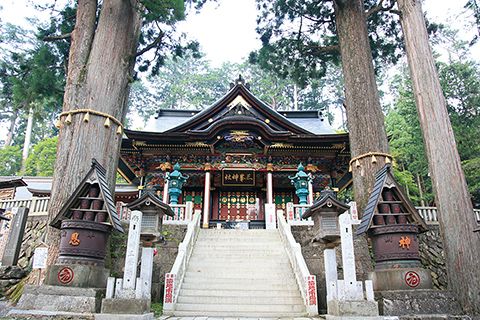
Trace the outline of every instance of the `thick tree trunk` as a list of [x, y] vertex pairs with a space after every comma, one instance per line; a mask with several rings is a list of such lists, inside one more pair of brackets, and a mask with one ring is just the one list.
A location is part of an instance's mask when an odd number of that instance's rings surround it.
[[[370, 152], [389, 154], [389, 147], [384, 122], [384, 116], [381, 109], [379, 96], [374, 72], [372, 55], [367, 33], [367, 28], [364, 4], [363, 0], [335, 0], [335, 17], [340, 46], [345, 90], [347, 122], [350, 140], [350, 148], [352, 159]], [[367, 203], [375, 181], [374, 174], [385, 165], [385, 157], [376, 156], [376, 163], [372, 163], [372, 157], [366, 157], [359, 160], [360, 167], [352, 163], [354, 196], [358, 206], [360, 215], [362, 215]]]
[[401, 15], [401, 23], [404, 35], [407, 57], [414, 91], [417, 110], [423, 136], [434, 191], [439, 214], [439, 222], [443, 237], [445, 248], [444, 252], [448, 276], [449, 287], [455, 291], [467, 313], [480, 313], [480, 273], [479, 262], [480, 236], [472, 232], [476, 225], [476, 220], [474, 215], [469, 192], [461, 165], [457, 148], [446, 106], [446, 102], [442, 91], [429, 42], [420, 0], [398, 0], [398, 4]]
[[[134, 59], [130, 58], [136, 52], [142, 21], [138, 3], [134, 0], [104, 0], [97, 26], [95, 15], [97, 4], [95, 0], [79, 0], [78, 4], [76, 25], [72, 35], [72, 41], [63, 110], [92, 109], [112, 116], [123, 123], [126, 115], [130, 81], [133, 73]], [[72, 114], [72, 123], [66, 124], [63, 116], [60, 130], [49, 214], [49, 222], [53, 219], [81, 181], [91, 166], [91, 161], [94, 157], [107, 171], [107, 181], [112, 192], [115, 184], [119, 153], [122, 135], [116, 133], [118, 126], [112, 122], [109, 128], [104, 126], [106, 118], [91, 114], [89, 122], [84, 121], [85, 113]], [[47, 239], [49, 250], [48, 264], [54, 264], [57, 257], [60, 238], [58, 230], [48, 227]]]

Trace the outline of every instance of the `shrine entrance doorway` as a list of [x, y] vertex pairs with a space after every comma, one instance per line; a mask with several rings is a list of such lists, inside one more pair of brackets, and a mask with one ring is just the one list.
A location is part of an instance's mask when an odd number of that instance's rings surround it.
[[264, 204], [265, 192], [251, 188], [247, 190], [243, 188], [239, 188], [233, 189], [216, 190], [212, 195], [212, 210], [210, 219], [210, 223], [216, 224], [220, 223], [222, 228], [264, 228], [265, 224], [264, 211]]

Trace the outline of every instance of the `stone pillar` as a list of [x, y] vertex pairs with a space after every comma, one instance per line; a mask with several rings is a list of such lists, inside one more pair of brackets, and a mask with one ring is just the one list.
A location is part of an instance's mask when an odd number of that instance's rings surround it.
[[273, 178], [272, 173], [273, 169], [273, 165], [272, 163], [268, 163], [267, 166], [267, 203], [269, 204], [273, 204]]
[[345, 300], [363, 300], [363, 290], [359, 292], [357, 287], [356, 272], [354, 252], [353, 241], [353, 234], [350, 216], [349, 213], [345, 213], [339, 216], [339, 221], [341, 233], [341, 242], [342, 256], [343, 268], [344, 280]]
[[142, 255], [140, 273], [140, 278], [142, 283], [137, 285], [140, 289], [140, 297], [135, 297], [138, 299], [151, 299], [151, 288], [152, 280], [153, 266], [154, 248], [142, 248]]
[[211, 171], [211, 166], [208, 162], [205, 165], [205, 183], [204, 194], [203, 209], [204, 207], [203, 214], [203, 228], [208, 228], [209, 224], [210, 201], [210, 192], [211, 176], [210, 169]]
[[137, 270], [137, 266], [139, 250], [142, 215], [143, 215], [141, 211], [136, 210], [131, 212], [131, 216], [129, 229], [127, 246], [127, 250], [124, 273], [123, 285], [123, 289], [129, 291], [134, 294], [136, 285], [135, 287]]
[[312, 205], [314, 200], [313, 195], [313, 185], [312, 181], [309, 181], [308, 184], [309, 195], [308, 196], [308, 204]]
[[168, 204], [168, 196], [169, 184], [169, 180], [167, 178], [169, 174], [169, 172], [167, 171], [165, 171], [165, 176], [163, 190], [163, 202], [167, 204]]
[[326, 283], [327, 301], [327, 305], [332, 301], [338, 300], [337, 286], [338, 276], [337, 268], [336, 255], [335, 249], [325, 249], [324, 252], [325, 277]]
[[11, 221], [10, 231], [3, 255], [2, 262], [2, 266], [16, 266], [20, 252], [22, 241], [27, 220], [28, 216], [29, 209], [25, 207], [21, 207], [17, 208], [13, 208], [11, 212], [17, 211], [15, 215]]

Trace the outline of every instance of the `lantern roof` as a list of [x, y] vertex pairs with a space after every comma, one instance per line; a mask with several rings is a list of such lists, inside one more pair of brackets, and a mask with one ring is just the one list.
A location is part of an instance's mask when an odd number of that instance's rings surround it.
[[348, 210], [351, 207], [347, 205], [337, 199], [335, 191], [326, 189], [321, 192], [320, 196], [316, 199], [315, 203], [306, 210], [301, 217], [303, 219], [310, 217], [315, 214], [320, 213], [324, 210], [330, 212], [330, 213], [334, 211], [338, 216]]
[[131, 210], [138, 210], [144, 212], [146, 208], [149, 212], [155, 212], [159, 214], [163, 213], [170, 216], [175, 216], [170, 206], [166, 203], [162, 202], [153, 189], [144, 189], [140, 198], [126, 205]]

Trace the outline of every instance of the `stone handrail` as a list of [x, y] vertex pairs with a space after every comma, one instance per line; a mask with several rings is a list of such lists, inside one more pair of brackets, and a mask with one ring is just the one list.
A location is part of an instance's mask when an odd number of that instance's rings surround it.
[[[174, 212], [174, 216], [172, 217], [164, 215], [163, 220], [164, 225], [170, 224], [181, 225], [185, 225], [189, 223], [192, 219], [193, 213], [193, 202], [188, 202], [185, 204], [175, 204], [177, 205], [170, 204], [170, 206]], [[116, 207], [117, 213], [121, 220], [130, 220], [130, 209], [127, 208], [125, 203], [119, 201], [116, 203]]]
[[313, 219], [310, 217], [306, 219], [301, 219], [301, 217], [306, 210], [311, 206], [310, 204], [304, 205], [299, 204], [287, 203], [286, 212], [286, 219], [289, 225], [313, 225]]
[[179, 246], [177, 256], [170, 272], [165, 275], [164, 299], [163, 304], [163, 315], [173, 315], [174, 308], [179, 292], [181, 283], [183, 282], [183, 278], [195, 243], [199, 233], [200, 228], [201, 214], [199, 213], [195, 213], [192, 220], [188, 225], [187, 232], [183, 241]]
[[295, 240], [291, 232], [291, 226], [287, 223], [283, 214], [283, 210], [277, 210], [278, 228], [283, 243], [286, 249], [300, 289], [309, 316], [314, 316], [318, 315], [317, 295], [316, 280], [316, 276], [310, 274], [302, 254], [300, 245]]
[[[416, 207], [417, 210], [420, 215], [427, 224], [438, 224], [438, 219], [437, 208], [435, 207]], [[473, 209], [477, 222], [480, 222], [480, 209]]]
[[51, 197], [31, 197], [33, 198], [25, 199], [4, 200], [0, 200], [0, 208], [5, 209], [15, 207], [27, 207], [29, 210], [29, 216], [40, 215], [48, 215], [48, 205]]

